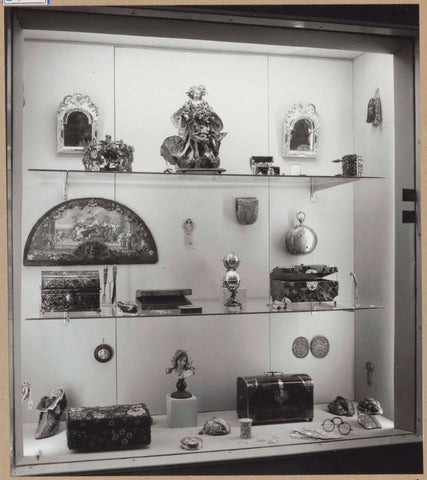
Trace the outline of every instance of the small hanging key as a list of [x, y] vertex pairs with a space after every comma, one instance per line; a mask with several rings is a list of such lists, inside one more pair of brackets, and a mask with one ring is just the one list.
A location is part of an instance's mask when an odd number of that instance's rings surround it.
[[192, 232], [194, 228], [194, 223], [191, 218], [187, 218], [184, 223], [183, 226], [185, 233], [185, 243], [189, 246], [193, 245], [192, 244]]

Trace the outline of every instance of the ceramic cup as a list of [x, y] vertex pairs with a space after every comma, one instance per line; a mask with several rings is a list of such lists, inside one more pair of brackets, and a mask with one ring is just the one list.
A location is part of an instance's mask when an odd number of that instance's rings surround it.
[[251, 438], [252, 422], [254, 421], [250, 418], [241, 418], [240, 420], [239, 418], [240, 428], [240, 438], [247, 439]]

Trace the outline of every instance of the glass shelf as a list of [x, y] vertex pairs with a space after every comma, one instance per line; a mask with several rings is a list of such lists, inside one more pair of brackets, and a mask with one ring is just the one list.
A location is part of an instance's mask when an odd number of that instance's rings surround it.
[[134, 318], [176, 316], [180, 317], [187, 316], [237, 315], [254, 314], [274, 314], [301, 313], [305, 312], [314, 313], [341, 311], [356, 312], [354, 311], [381, 309], [385, 307], [374, 305], [344, 305], [338, 304], [334, 305], [333, 302], [312, 302], [288, 304], [286, 310], [278, 310], [271, 308], [268, 298], [249, 298], [243, 305], [241, 310], [228, 309], [218, 300], [208, 299], [192, 300], [192, 305], [202, 307], [202, 313], [181, 313], [179, 309], [144, 310], [139, 309], [137, 314], [125, 314], [121, 312], [119, 308], [114, 305], [101, 305], [101, 312], [57, 312], [53, 312], [43, 313], [26, 318], [26, 320], [56, 320], [79, 319], [116, 318]]
[[283, 175], [274, 176], [254, 175], [250, 173], [224, 173], [220, 174], [198, 173], [173, 173], [142, 171], [125, 172], [103, 171], [70, 170], [62, 169], [29, 169], [27, 170], [43, 178], [50, 174], [56, 180], [55, 174], [59, 180], [71, 182], [73, 178], [79, 181], [98, 181], [102, 178], [109, 181], [132, 182], [141, 182], [144, 176], [144, 182], [184, 182], [188, 181], [193, 182], [197, 182], [205, 184], [210, 183], [223, 185], [229, 183], [240, 182], [238, 183], [247, 182], [271, 183], [273, 185], [277, 182], [284, 183], [288, 185], [305, 186], [309, 186], [313, 195], [317, 191], [336, 186], [361, 180], [374, 179], [382, 179], [386, 177], [373, 176], [353, 177], [345, 177], [341, 175]]

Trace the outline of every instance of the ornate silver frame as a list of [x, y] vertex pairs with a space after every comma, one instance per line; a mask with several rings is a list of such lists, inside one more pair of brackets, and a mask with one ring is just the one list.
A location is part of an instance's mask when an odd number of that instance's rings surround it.
[[[285, 117], [283, 125], [283, 157], [316, 157], [318, 153], [319, 134], [320, 118], [315, 108], [314, 104], [301, 102], [293, 105], [292, 109], [288, 111]], [[292, 137], [292, 133], [296, 124], [299, 120], [306, 120], [311, 123], [310, 142], [309, 149], [295, 149], [291, 143]]]
[[72, 146], [65, 144], [65, 130], [70, 114], [77, 112], [84, 114], [90, 127], [90, 137], [85, 140], [91, 140], [97, 138], [98, 109], [96, 105], [92, 103], [89, 96], [78, 93], [74, 94], [65, 96], [58, 109], [57, 120], [57, 149], [58, 153], [68, 153], [83, 152], [85, 147], [83, 136], [80, 140], [81, 145]]

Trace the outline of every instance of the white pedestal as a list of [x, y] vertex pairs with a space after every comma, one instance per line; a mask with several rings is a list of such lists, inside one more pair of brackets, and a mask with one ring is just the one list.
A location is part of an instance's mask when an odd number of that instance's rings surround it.
[[179, 399], [172, 398], [170, 394], [167, 394], [167, 423], [172, 428], [180, 428], [197, 426], [197, 420], [198, 402], [197, 397], [193, 394], [191, 398]]

